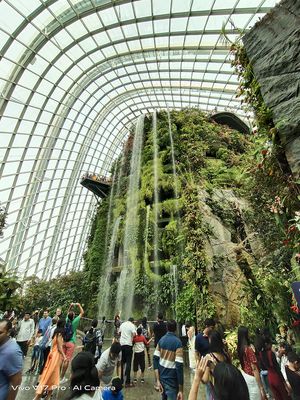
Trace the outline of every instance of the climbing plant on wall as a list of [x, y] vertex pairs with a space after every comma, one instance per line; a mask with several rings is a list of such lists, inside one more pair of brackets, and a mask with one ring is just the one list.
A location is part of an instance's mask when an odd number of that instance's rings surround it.
[[266, 251], [266, 256], [253, 270], [262, 291], [262, 295], [255, 294], [251, 284], [247, 287], [248, 296], [254, 300], [252, 310], [244, 309], [243, 317], [246, 323], [253, 320], [253, 315], [261, 315], [260, 311], [270, 308], [270, 315], [274, 315], [278, 323], [291, 323], [291, 316], [290, 308], [292, 299], [291, 292], [291, 282], [299, 277], [299, 266], [297, 262], [297, 255], [299, 251], [300, 232], [295, 223], [300, 205], [299, 201], [300, 197], [299, 185], [294, 180], [278, 135], [278, 127], [274, 126], [271, 110], [267, 108], [260, 91], [260, 86], [254, 75], [253, 68], [240, 41], [236, 41], [231, 47], [233, 58], [232, 64], [235, 68], [240, 80], [240, 85], [237, 95], [241, 97], [246, 109], [253, 111], [255, 116], [257, 125], [253, 131], [253, 135], [255, 146], [254, 156], [247, 161], [247, 184], [243, 186], [243, 194], [249, 200], [251, 207], [248, 213], [249, 223], [256, 227], [257, 234], [262, 238]]

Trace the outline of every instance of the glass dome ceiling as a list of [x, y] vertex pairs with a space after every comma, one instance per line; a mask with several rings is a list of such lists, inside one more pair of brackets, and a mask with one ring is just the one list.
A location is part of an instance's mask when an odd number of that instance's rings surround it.
[[71, 270], [80, 270], [96, 202], [92, 194], [80, 185], [80, 178], [86, 171], [95, 171], [103, 175], [109, 175], [111, 164], [120, 151], [130, 126], [140, 114], [163, 108], [178, 109], [185, 107], [196, 107], [208, 112], [229, 110], [244, 118], [249, 117], [234, 94], [239, 83], [230, 63], [229, 47], [222, 39], [222, 26], [230, 40], [234, 40], [240, 32], [248, 29], [276, 4], [275, 0], [50, 0], [1, 0], [0, 5], [0, 46], [1, 50], [0, 73], [0, 133], [0, 202], [8, 211], [7, 224], [1, 244], [0, 257], [4, 259], [8, 270], [13, 270], [23, 277], [34, 275], [48, 279]]

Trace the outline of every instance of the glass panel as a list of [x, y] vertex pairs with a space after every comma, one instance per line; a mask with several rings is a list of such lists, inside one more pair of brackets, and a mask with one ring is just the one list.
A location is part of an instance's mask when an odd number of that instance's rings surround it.
[[89, 14], [88, 16], [83, 18], [82, 21], [86, 26], [86, 27], [90, 32], [98, 29], [102, 26], [101, 22], [97, 14]]
[[110, 9], [106, 9], [108, 10], [102, 10], [99, 14], [100, 18], [102, 21], [104, 26], [108, 26], [118, 22], [118, 20], [116, 16], [115, 12]]
[[[171, 31], [175, 31], [174, 32], [178, 31], [183, 32], [181, 31], [186, 31], [187, 24], [188, 22], [187, 18], [175, 18], [171, 20]], [[168, 29], [168, 25], [166, 23], [165, 25], [166, 29]]]
[[153, 11], [154, 15], [161, 14], [169, 14], [171, 9], [171, 0], [163, 0], [165, 1], [158, 0], [154, 0], [152, 1], [153, 5]]
[[213, 4], [215, 0], [205, 0], [205, 2], [202, 0], [193, 0], [192, 5], [192, 11], [206, 10], [209, 11], [212, 7]]
[[151, 12], [150, 1], [146, 0], [141, 0], [139, 1], [134, 3], [134, 7], [137, 19], [138, 18], [148, 16], [152, 15], [151, 14]]
[[133, 10], [131, 4], [123, 4], [125, 5], [116, 6], [115, 8], [119, 19], [123, 21], [126, 20], [134, 19], [134, 15]]
[[87, 34], [87, 31], [85, 27], [82, 23], [81, 21], [76, 21], [66, 28], [66, 31], [70, 33], [70, 35], [76, 39], [77, 39]]
[[[13, 8], [5, 2], [2, 2], [1, 6], [0, 21], [0, 27], [8, 33], [12, 33], [16, 28], [18, 26], [23, 22], [24, 17]], [[9, 21], [14, 21], [13, 23], [9, 23]]]

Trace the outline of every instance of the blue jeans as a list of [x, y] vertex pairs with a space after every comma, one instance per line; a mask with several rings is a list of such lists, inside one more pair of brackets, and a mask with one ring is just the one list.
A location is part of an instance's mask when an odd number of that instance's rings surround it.
[[161, 383], [163, 387], [164, 390], [162, 394], [162, 400], [176, 400], [178, 392], [178, 387], [174, 387], [169, 385], [165, 383]]
[[260, 375], [263, 386], [266, 393], [271, 399], [273, 398], [271, 389], [270, 388], [268, 380], [268, 375], [267, 371], [260, 371]]
[[205, 384], [205, 390], [206, 396], [206, 400], [210, 400], [213, 399], [213, 396], [210, 383], [206, 383], [208, 384]]

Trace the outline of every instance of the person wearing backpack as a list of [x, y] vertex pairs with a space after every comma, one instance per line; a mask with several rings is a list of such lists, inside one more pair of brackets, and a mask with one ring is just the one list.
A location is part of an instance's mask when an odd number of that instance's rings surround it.
[[[65, 374], [72, 359], [75, 347], [76, 339], [76, 333], [80, 320], [84, 314], [84, 311], [80, 303], [71, 303], [68, 312], [65, 329], [63, 336], [64, 341], [63, 345], [63, 349], [66, 359], [63, 364], [62, 368], [61, 377], [61, 383], [65, 383], [67, 380]], [[79, 315], [75, 318], [75, 312], [71, 309], [77, 305], [79, 309]]]
[[101, 354], [102, 344], [103, 344], [102, 339], [102, 330], [99, 328], [97, 328], [98, 323], [98, 319], [94, 319], [91, 325], [92, 325], [90, 329], [85, 332], [85, 335], [83, 339], [83, 346], [84, 344], [83, 350], [92, 353], [95, 359], [96, 364]]
[[92, 327], [88, 330], [87, 330], [83, 339], [84, 346], [83, 347], [83, 351], [85, 351], [89, 352], [94, 355], [95, 355], [96, 347], [96, 332], [95, 328]]

